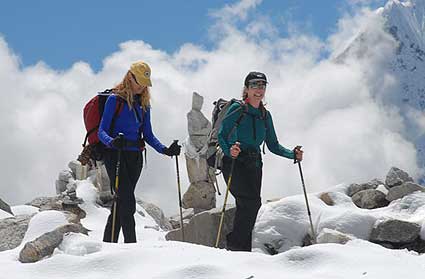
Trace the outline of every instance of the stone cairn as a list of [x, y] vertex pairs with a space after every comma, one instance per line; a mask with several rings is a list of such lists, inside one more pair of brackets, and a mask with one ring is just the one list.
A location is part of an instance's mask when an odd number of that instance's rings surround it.
[[185, 209], [193, 208], [195, 214], [207, 210], [211, 209], [216, 207], [216, 200], [214, 183], [215, 179], [215, 175], [210, 173], [210, 169], [207, 163], [206, 158], [207, 142], [208, 136], [211, 130], [211, 122], [205, 117], [201, 111], [203, 104], [203, 97], [194, 91], [192, 99], [192, 110], [187, 114], [189, 138], [188, 138], [185, 145], [185, 155], [188, 174], [190, 185], [183, 197], [182, 204]]

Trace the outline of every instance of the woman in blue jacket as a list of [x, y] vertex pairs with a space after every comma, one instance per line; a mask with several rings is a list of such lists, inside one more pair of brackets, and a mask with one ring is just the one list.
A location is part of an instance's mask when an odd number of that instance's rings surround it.
[[[141, 61], [132, 64], [121, 83], [112, 89], [113, 93], [106, 101], [102, 118], [100, 123], [98, 135], [100, 140], [106, 147], [104, 162], [111, 184], [114, 184], [116, 167], [118, 156], [118, 150], [121, 149], [120, 171], [118, 191], [116, 195], [116, 203], [114, 239], [112, 237], [113, 210], [109, 215], [104, 232], [103, 242], [117, 242], [120, 229], [122, 228], [125, 243], [136, 243], [135, 223], [134, 216], [136, 205], [134, 191], [143, 166], [142, 153], [145, 141], [159, 153], [171, 156], [176, 156], [180, 154], [180, 146], [174, 143], [167, 148], [156, 138], [152, 131], [150, 111], [150, 95], [149, 88], [152, 84], [150, 79], [151, 73], [150, 67], [145, 63]], [[123, 139], [118, 136], [121, 132], [124, 136]]]

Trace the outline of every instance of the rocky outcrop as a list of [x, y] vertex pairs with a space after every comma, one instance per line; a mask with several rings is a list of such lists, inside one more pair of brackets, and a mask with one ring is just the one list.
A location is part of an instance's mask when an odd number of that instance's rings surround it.
[[386, 198], [386, 195], [380, 191], [373, 189], [366, 189], [368, 190], [363, 190], [358, 192], [352, 196], [353, 203], [360, 208], [369, 209], [371, 209], [378, 208], [387, 206], [389, 203]]
[[65, 234], [70, 232], [86, 234], [87, 236], [88, 230], [84, 228], [81, 224], [68, 224], [58, 228], [53, 231], [44, 234], [34, 240], [27, 243], [20, 252], [19, 257], [19, 261], [23, 263], [31, 263], [36, 262], [48, 256], [52, 255], [55, 248], [59, 246], [62, 241]]
[[212, 187], [211, 183], [204, 181], [199, 181], [195, 183], [191, 183], [188, 189], [184, 195], [182, 200], [183, 208], [194, 208], [197, 212], [210, 209], [215, 208], [216, 204], [216, 198], [215, 191], [214, 187]]
[[[189, 223], [184, 225], [185, 242], [188, 242], [213, 247], [215, 246], [221, 214], [221, 210], [216, 208], [196, 214], [193, 218], [191, 218]], [[233, 228], [233, 221], [236, 208], [233, 205], [226, 209], [218, 248], [224, 248], [226, 236]], [[181, 232], [179, 228], [175, 230], [171, 231], [166, 235], [166, 240], [172, 240], [181, 241]]]
[[377, 189], [379, 185], [383, 185], [385, 184], [381, 181], [377, 179], [375, 179], [371, 181], [366, 183], [357, 184], [355, 183], [350, 185], [347, 190], [347, 195], [351, 197], [358, 192], [365, 190], [373, 189]]
[[7, 218], [0, 220], [0, 252], [18, 247], [21, 243], [24, 237], [29, 225], [30, 220], [33, 215], [20, 215], [15, 217]]
[[413, 180], [408, 173], [396, 167], [392, 167], [387, 174], [384, 185], [379, 179], [375, 179], [367, 183], [359, 184], [351, 184], [347, 189], [346, 194], [352, 197], [353, 203], [360, 208], [371, 209], [383, 207], [387, 206], [390, 202], [404, 197], [416, 191], [420, 191], [425, 192], [425, 187], [412, 182]]
[[26, 204], [31, 206], [38, 207], [41, 211], [50, 210], [54, 210], [68, 212], [75, 214], [80, 219], [85, 218], [86, 214], [78, 205], [82, 203], [83, 201], [75, 196], [72, 198], [67, 195], [62, 194], [55, 197], [39, 197]]
[[393, 187], [401, 185], [406, 182], [413, 182], [413, 180], [409, 175], [408, 173], [398, 168], [394, 167], [392, 167], [388, 173], [385, 180], [385, 186], [389, 189]]
[[2, 210], [11, 214], [12, 215], [14, 215], [9, 205], [0, 198], [0, 210]]
[[417, 191], [425, 192], [425, 187], [422, 186], [418, 184], [411, 182], [406, 182], [402, 184], [401, 185], [390, 188], [386, 197], [387, 201], [391, 201], [402, 198], [405, 196]]
[[355, 238], [353, 237], [343, 233], [336, 230], [326, 228], [321, 231], [317, 237], [317, 243], [333, 243], [344, 244], [353, 239]]
[[169, 221], [171, 224], [173, 229], [179, 229], [181, 226], [181, 218], [186, 225], [187, 222], [188, 224], [190, 220], [195, 214], [195, 210], [192, 208], [188, 208], [190, 209], [183, 209], [182, 212], [182, 219], [180, 216], [180, 214], [174, 215], [169, 217]]
[[172, 224], [170, 222], [165, 216], [163, 212], [159, 207], [154, 204], [146, 202], [138, 198], [136, 198], [137, 203], [145, 209], [147, 213], [151, 216], [162, 230], [167, 231], [172, 230], [173, 228]]
[[383, 243], [404, 244], [412, 242], [416, 240], [419, 236], [421, 226], [415, 223], [408, 222], [400, 220], [391, 219], [379, 223], [373, 228], [370, 237], [370, 241], [378, 243]]

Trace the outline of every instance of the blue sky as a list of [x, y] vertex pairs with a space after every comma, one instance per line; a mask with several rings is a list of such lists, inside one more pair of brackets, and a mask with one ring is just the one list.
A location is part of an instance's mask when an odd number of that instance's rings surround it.
[[[80, 1], [60, 1], [54, 0], [32, 1], [14, 0], [16, 1], [3, 1], [0, 5], [0, 33], [5, 39], [11, 49], [20, 57], [23, 66], [31, 65], [41, 60], [54, 69], [67, 69], [74, 63], [81, 60], [89, 63], [94, 70], [99, 70], [105, 57], [118, 49], [119, 43], [131, 40], [142, 40], [157, 49], [172, 53], [185, 43], [190, 42], [209, 49], [214, 47], [214, 42], [208, 35], [208, 31], [216, 20], [210, 13], [228, 4], [232, 4], [236, 1], [213, 0], [157, 1]], [[335, 30], [338, 18], [343, 14], [351, 11], [352, 5], [348, 4], [360, 0], [264, 0], [254, 12], [254, 16], [268, 16], [283, 36], [288, 31], [288, 26], [295, 26], [304, 32], [312, 34], [324, 39]], [[372, 7], [381, 6], [386, 2], [382, 0], [365, 0]]]

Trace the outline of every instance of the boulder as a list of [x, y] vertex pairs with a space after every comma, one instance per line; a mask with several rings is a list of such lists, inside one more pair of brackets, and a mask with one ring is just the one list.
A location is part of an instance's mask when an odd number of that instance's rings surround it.
[[[206, 158], [203, 156], [192, 158], [186, 153], [185, 155], [186, 162], [186, 166], [190, 183], [195, 183], [199, 181], [209, 181], [209, 167], [207, 163]], [[194, 146], [189, 145], [185, 145], [186, 149], [194, 148], [192, 147]]]
[[0, 198], [0, 210], [2, 210], [11, 214], [12, 215], [14, 215], [9, 205]]
[[335, 230], [324, 228], [319, 234], [317, 237], [317, 243], [333, 243], [344, 244], [353, 239], [355, 239], [353, 237]]
[[[203, 97], [197, 93], [195, 91], [192, 96], [192, 107], [191, 111], [187, 114], [188, 126], [188, 131], [190, 140], [196, 149], [198, 151], [203, 150], [206, 145], [208, 136], [211, 129], [211, 124], [209, 120], [205, 117], [201, 111], [203, 104]], [[202, 153], [205, 154], [205, 152]]]
[[58, 194], [58, 195], [65, 191], [67, 189], [67, 185], [71, 182], [74, 181], [73, 173], [69, 170], [63, 170], [59, 173], [58, 178], [55, 183], [56, 189], [56, 194]]
[[326, 204], [330, 206], [336, 205], [335, 204], [335, 203], [331, 196], [330, 197], [330, 193], [326, 193], [328, 192], [324, 193], [321, 193], [319, 197], [319, 199], [320, 199]]
[[[219, 223], [220, 223], [221, 211], [220, 209], [215, 208], [213, 209], [196, 214], [189, 222], [190, 223], [184, 225], [185, 242], [188, 242], [213, 247], [215, 246]], [[219, 248], [224, 248], [225, 246], [226, 235], [233, 229], [233, 221], [236, 208], [233, 206], [227, 206], [225, 213], [223, 224], [220, 237]], [[167, 233], [166, 238], [168, 240], [172, 240], [181, 241], [181, 233], [180, 228]]]
[[165, 216], [162, 210], [157, 206], [155, 204], [146, 202], [138, 198], [136, 198], [137, 203], [145, 209], [147, 213], [151, 216], [162, 230], [167, 231], [172, 230], [173, 228], [172, 224], [170, 222]]
[[408, 173], [398, 168], [394, 167], [392, 167], [389, 171], [386, 177], [385, 182], [386, 187], [389, 189], [393, 187], [398, 186], [406, 182], [413, 182], [413, 180], [409, 175]]
[[383, 242], [388, 242], [397, 244], [402, 243], [410, 243], [414, 241], [418, 238], [421, 228], [418, 224], [395, 219], [392, 219], [381, 222], [373, 227], [370, 238], [370, 241], [378, 243]]
[[81, 165], [81, 163], [77, 160], [73, 160], [68, 163], [69, 170], [70, 169], [74, 179], [76, 178], [77, 168], [77, 167]]
[[385, 194], [378, 190], [373, 189], [369, 189], [367, 190], [363, 190], [358, 192], [352, 196], [352, 199], [355, 205], [359, 207], [359, 208], [370, 209], [378, 208], [387, 206], [389, 203], [387, 199]]
[[7, 218], [0, 220], [0, 252], [18, 247], [21, 243], [23, 239], [28, 228], [28, 225], [33, 215], [20, 215], [15, 217]]
[[193, 208], [199, 211], [204, 210], [208, 210], [216, 207], [216, 201], [215, 190], [212, 184], [208, 182], [203, 181], [199, 181], [195, 183], [191, 183], [187, 191], [183, 196], [182, 202], [183, 208]]
[[377, 179], [375, 179], [371, 181], [366, 183], [357, 184], [355, 183], [350, 185], [347, 190], [347, 195], [351, 197], [358, 192], [363, 190], [376, 189], [379, 185], [383, 185], [385, 184], [381, 181]]
[[65, 211], [73, 213], [81, 219], [85, 217], [86, 213], [77, 205], [83, 202], [81, 199], [76, 200], [72, 200], [69, 196], [64, 195], [60, 195], [55, 197], [38, 197], [25, 205], [29, 205], [40, 208], [40, 211], [50, 210]]
[[68, 224], [55, 229], [54, 231], [48, 232], [44, 234], [32, 241], [26, 243], [19, 255], [19, 261], [23, 263], [31, 263], [36, 262], [42, 259], [51, 255], [56, 247], [58, 247], [62, 241], [65, 234], [70, 232], [86, 234], [87, 236], [88, 230], [84, 228], [81, 224]]
[[[183, 209], [182, 212], [182, 218], [184, 223], [189, 223], [189, 221], [195, 214], [195, 210], [192, 208], [188, 208], [190, 209]], [[180, 228], [180, 224], [181, 222], [180, 218], [180, 214], [178, 214], [170, 217], [169, 216], [169, 221], [171, 224], [173, 229], [176, 229]]]
[[393, 201], [404, 197], [405, 196], [417, 191], [425, 192], [425, 188], [418, 184], [411, 182], [406, 182], [402, 184], [401, 185], [390, 188], [386, 197], [387, 201]]

